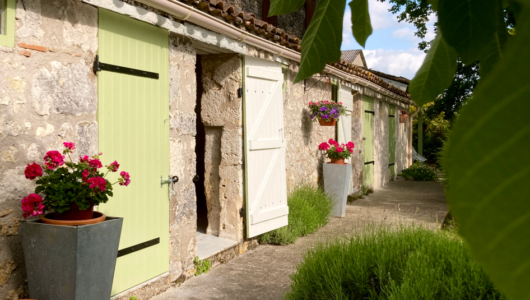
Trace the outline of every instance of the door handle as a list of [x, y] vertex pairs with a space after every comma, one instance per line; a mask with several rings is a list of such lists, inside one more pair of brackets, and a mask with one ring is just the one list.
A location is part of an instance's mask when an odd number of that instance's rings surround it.
[[163, 184], [167, 183], [171, 185], [171, 191], [173, 195], [176, 195], [176, 192], [174, 190], [174, 183], [179, 181], [179, 177], [177, 176], [173, 176], [172, 178], [169, 174], [168, 176], [168, 180], [163, 180], [163, 178], [161, 175], [161, 186], [162, 188]]

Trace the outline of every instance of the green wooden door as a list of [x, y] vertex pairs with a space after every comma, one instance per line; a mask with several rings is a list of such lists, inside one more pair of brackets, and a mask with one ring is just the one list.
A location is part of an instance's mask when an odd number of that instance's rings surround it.
[[389, 173], [392, 178], [394, 177], [395, 173], [395, 151], [396, 147], [395, 132], [396, 125], [395, 112], [395, 105], [390, 105], [389, 108]]
[[373, 186], [374, 172], [373, 138], [374, 113], [374, 102], [373, 98], [367, 96], [363, 96], [363, 138], [364, 167], [363, 168], [363, 185], [366, 187]]
[[[119, 250], [159, 238], [159, 243], [144, 249], [119, 257], [117, 263], [112, 291], [114, 295], [168, 271], [169, 267], [169, 197], [167, 184], [161, 187], [159, 177], [169, 175], [169, 121], [168, 50], [168, 31], [106, 10], [99, 9], [99, 47], [98, 54], [101, 62], [130, 68], [159, 73], [159, 80], [105, 71], [98, 72], [98, 99], [99, 149], [103, 154], [102, 159], [106, 162], [111, 159], [119, 161], [121, 170], [129, 171], [132, 182], [128, 187], [116, 186], [114, 196], [107, 204], [99, 206], [99, 210], [110, 216], [118, 216], [124, 218]], [[112, 182], [117, 180], [118, 172], [109, 174]]]

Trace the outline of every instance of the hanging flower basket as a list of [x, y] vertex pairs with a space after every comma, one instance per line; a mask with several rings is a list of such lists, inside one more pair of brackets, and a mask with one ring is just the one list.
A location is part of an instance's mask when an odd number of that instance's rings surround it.
[[323, 119], [318, 119], [320, 126], [335, 126], [336, 122], [337, 121], [333, 119], [332, 121], [327, 121]]
[[339, 119], [341, 115], [345, 115], [345, 109], [341, 101], [339, 103], [327, 100], [319, 102], [309, 102], [310, 118], [314, 121], [318, 120], [321, 126], [334, 126]]
[[332, 161], [327, 163], [331, 164], [346, 164], [343, 160], [350, 158], [354, 148], [354, 143], [351, 141], [345, 144], [341, 144], [330, 138], [328, 142], [324, 142], [319, 145], [319, 150], [326, 152], [326, 156]]
[[401, 114], [399, 117], [399, 123], [406, 123], [406, 122], [408, 115], [404, 109], [403, 111], [402, 109]]
[[[106, 203], [113, 194], [113, 184], [128, 186], [131, 178], [127, 172], [122, 171], [118, 180], [112, 184], [104, 177], [110, 172], [117, 172], [120, 165], [115, 161], [109, 165], [105, 166], [106, 172], [101, 170], [103, 166], [100, 160], [100, 153], [91, 157], [87, 156], [80, 157], [79, 162], [74, 163], [70, 155], [75, 148], [74, 143], [64, 142], [65, 148], [62, 153], [56, 150], [48, 151], [44, 157], [44, 164], [40, 165], [36, 163], [28, 164], [25, 170], [26, 178], [32, 180], [37, 179], [35, 192], [22, 199], [23, 218], [41, 216], [41, 222], [52, 224], [62, 225], [61, 221], [68, 222], [63, 225], [79, 225], [94, 224], [105, 220], [105, 214], [93, 212], [93, 206], [102, 203]], [[66, 155], [70, 161], [65, 161]], [[45, 215], [45, 211], [52, 212]]]

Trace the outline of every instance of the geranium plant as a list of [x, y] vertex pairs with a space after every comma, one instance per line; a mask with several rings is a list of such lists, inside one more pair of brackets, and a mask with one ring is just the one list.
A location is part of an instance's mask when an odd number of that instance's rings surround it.
[[333, 160], [346, 159], [350, 158], [354, 148], [354, 143], [350, 141], [347, 143], [340, 144], [336, 141], [330, 138], [328, 142], [324, 142], [319, 145], [319, 150], [325, 151], [327, 157]]
[[319, 119], [325, 120], [326, 122], [330, 122], [334, 120], [337, 121], [339, 120], [340, 116], [345, 114], [345, 109], [341, 102], [336, 102], [325, 100], [320, 102], [309, 102], [310, 116], [311, 120], [315, 121]]
[[[64, 142], [65, 148], [62, 153], [56, 150], [48, 151], [44, 157], [43, 165], [35, 163], [28, 164], [25, 170], [26, 178], [32, 180], [37, 179], [35, 192], [22, 199], [23, 218], [40, 215], [47, 211], [52, 211], [60, 213], [70, 210], [72, 205], [76, 204], [80, 210], [86, 210], [92, 206], [107, 202], [109, 196], [113, 196], [113, 185], [118, 184], [127, 187], [131, 182], [129, 174], [123, 171], [120, 173], [121, 177], [114, 183], [109, 182], [105, 177], [110, 172], [117, 172], [120, 166], [117, 161], [103, 167], [100, 159], [101, 153], [91, 156], [84, 156], [79, 158], [79, 162], [74, 163], [70, 155], [75, 149], [74, 143]], [[65, 155], [68, 156], [69, 161], [65, 161]]]

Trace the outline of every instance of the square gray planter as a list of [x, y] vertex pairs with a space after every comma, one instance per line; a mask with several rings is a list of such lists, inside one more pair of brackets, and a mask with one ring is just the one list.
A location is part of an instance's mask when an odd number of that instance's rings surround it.
[[109, 300], [111, 292], [121, 232], [123, 218], [108, 217], [105, 221], [97, 224], [76, 226], [62, 226], [45, 224], [38, 220], [21, 222], [22, 238], [30, 297], [40, 300]]
[[348, 164], [344, 165], [324, 163], [323, 165], [324, 181], [324, 186], [325, 192], [331, 195], [334, 199], [334, 205], [330, 216], [337, 217], [345, 217], [345, 211], [351, 174], [352, 172], [352, 165]]

